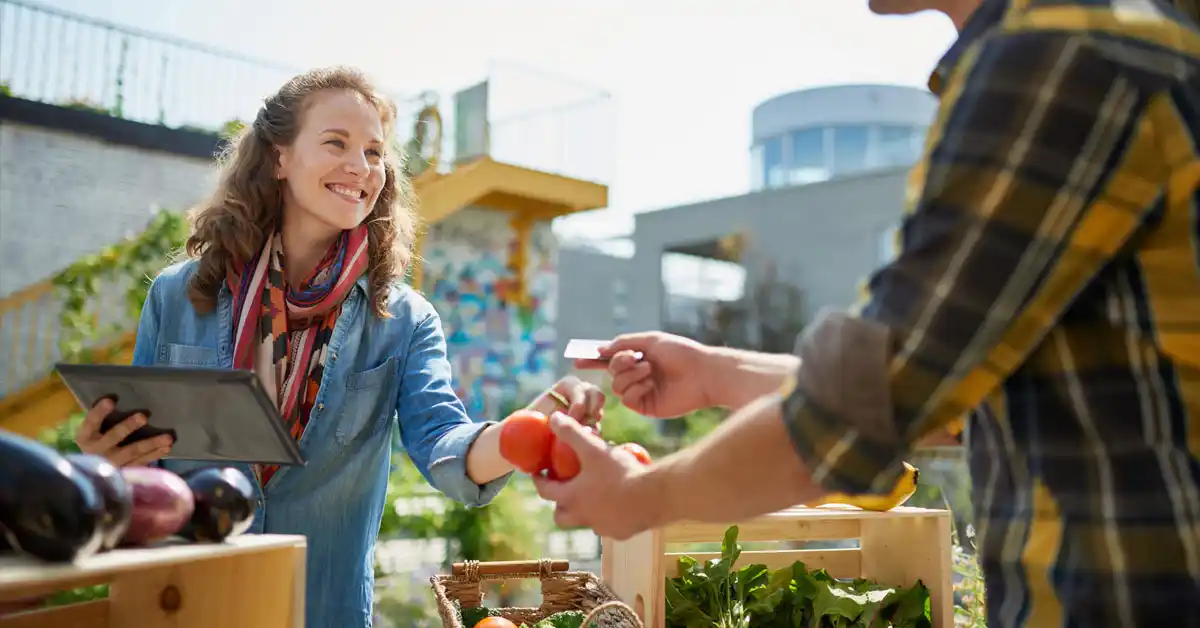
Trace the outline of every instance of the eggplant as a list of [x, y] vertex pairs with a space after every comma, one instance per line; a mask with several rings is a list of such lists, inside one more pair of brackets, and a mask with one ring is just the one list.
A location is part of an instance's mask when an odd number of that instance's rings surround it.
[[18, 551], [49, 562], [70, 562], [95, 554], [103, 545], [104, 500], [91, 480], [53, 449], [38, 442], [0, 430], [0, 529], [4, 529], [7, 542]]
[[121, 469], [121, 473], [132, 490], [133, 498], [133, 513], [131, 522], [122, 540], [123, 545], [146, 545], [160, 541], [178, 533], [191, 517], [194, 509], [194, 498], [186, 482], [176, 474], [163, 469], [147, 467], [127, 467]]
[[104, 501], [105, 516], [102, 524], [104, 539], [102, 543], [101, 551], [111, 550], [117, 546], [124, 536], [130, 524], [133, 511], [133, 499], [132, 490], [119, 470], [105, 458], [89, 454], [69, 454], [65, 458], [92, 482]]
[[204, 542], [219, 542], [245, 533], [252, 524], [258, 503], [253, 486], [245, 474], [233, 467], [207, 467], [188, 472], [183, 475], [195, 498], [195, 508], [191, 519], [179, 534], [190, 540]]

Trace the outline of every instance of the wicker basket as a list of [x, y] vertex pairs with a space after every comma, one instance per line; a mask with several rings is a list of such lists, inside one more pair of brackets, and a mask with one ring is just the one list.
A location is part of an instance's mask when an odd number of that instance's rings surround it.
[[541, 581], [542, 603], [538, 608], [496, 608], [502, 617], [518, 624], [535, 622], [561, 611], [578, 610], [589, 614], [583, 624], [584, 628], [645, 628], [635, 611], [622, 602], [593, 574], [586, 572], [571, 572], [567, 561], [530, 561], [481, 563], [474, 561], [453, 564], [451, 576], [433, 576], [431, 582], [444, 628], [473, 628], [462, 624], [455, 602], [462, 608], [480, 607], [484, 601], [480, 582], [504, 580], [536, 578]]

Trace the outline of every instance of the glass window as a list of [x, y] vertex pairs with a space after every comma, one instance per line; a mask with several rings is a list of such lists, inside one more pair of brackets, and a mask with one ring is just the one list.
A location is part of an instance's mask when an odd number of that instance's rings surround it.
[[783, 154], [783, 146], [782, 137], [773, 137], [762, 142], [763, 152], [763, 165], [767, 187], [775, 187], [786, 185], [787, 174]]
[[846, 174], [863, 170], [869, 167], [868, 158], [868, 151], [870, 143], [870, 128], [866, 126], [857, 125], [853, 126], [834, 126], [833, 131], [833, 159], [832, 170], [838, 174]]
[[820, 128], [797, 130], [791, 133], [791, 155], [790, 163], [794, 166], [817, 168], [822, 168], [826, 166], [826, 157], [824, 143], [825, 128]]
[[825, 128], [813, 128], [794, 131], [790, 133], [791, 147], [789, 183], [794, 184], [805, 184], [825, 180], [830, 177], [825, 144]]
[[885, 125], [878, 128], [878, 143], [876, 147], [877, 164], [884, 167], [909, 165], [913, 163], [919, 158], [925, 129], [918, 127], [891, 125]]
[[766, 186], [764, 162], [764, 152], [762, 144], [756, 144], [751, 149], [751, 159], [750, 186], [752, 191], [760, 190]]

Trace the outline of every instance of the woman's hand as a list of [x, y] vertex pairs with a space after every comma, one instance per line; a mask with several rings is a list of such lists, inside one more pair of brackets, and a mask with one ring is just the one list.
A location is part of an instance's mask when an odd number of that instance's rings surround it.
[[557, 411], [568, 415], [583, 425], [594, 426], [602, 419], [605, 402], [605, 394], [599, 387], [581, 380], [574, 376], [565, 376], [526, 407], [549, 416]]
[[104, 457], [116, 466], [140, 466], [149, 464], [165, 456], [170, 450], [173, 444], [172, 438], [166, 434], [120, 447], [119, 443], [136, 430], [147, 423], [146, 417], [140, 413], [131, 415], [104, 434], [100, 434], [100, 427], [105, 417], [116, 410], [115, 403], [108, 397], [99, 401], [87, 414], [76, 434], [75, 441], [83, 452]]

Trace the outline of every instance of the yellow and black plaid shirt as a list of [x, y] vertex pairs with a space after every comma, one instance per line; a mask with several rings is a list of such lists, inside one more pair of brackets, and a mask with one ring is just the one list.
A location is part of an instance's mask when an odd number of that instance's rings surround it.
[[[783, 410], [797, 450], [826, 489], [852, 493], [884, 492], [895, 480], [899, 463], [917, 439], [972, 411], [966, 434], [981, 563], [986, 575], [989, 627], [1200, 627], [1200, 31], [1165, 0], [1084, 1], [985, 0], [930, 80], [942, 103], [921, 164], [914, 169], [897, 258], [872, 275], [854, 321], [887, 328], [888, 429], [864, 425], [821, 400], [834, 393], [801, 386], [786, 394]], [[861, 394], [850, 381], [843, 395]]]

